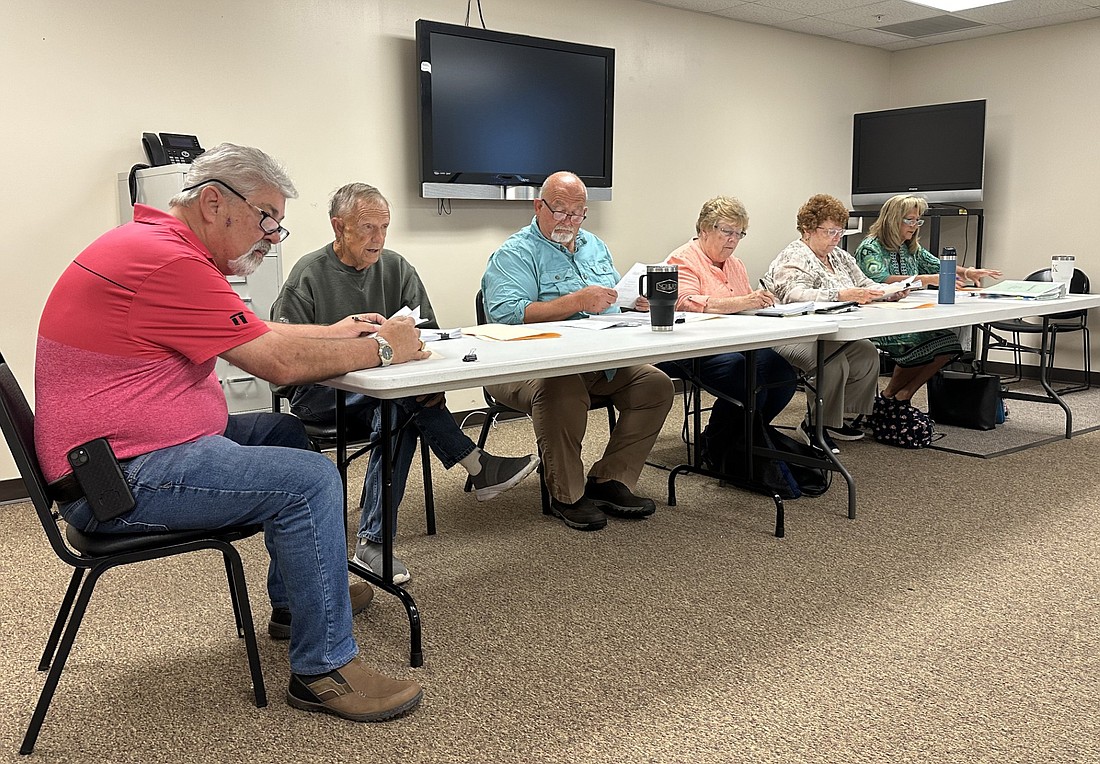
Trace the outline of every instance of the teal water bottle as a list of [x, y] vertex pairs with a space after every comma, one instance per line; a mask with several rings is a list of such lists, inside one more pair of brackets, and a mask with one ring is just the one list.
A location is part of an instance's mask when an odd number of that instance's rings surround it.
[[939, 271], [938, 304], [955, 304], [955, 290], [957, 255], [955, 247], [944, 247], [940, 258]]

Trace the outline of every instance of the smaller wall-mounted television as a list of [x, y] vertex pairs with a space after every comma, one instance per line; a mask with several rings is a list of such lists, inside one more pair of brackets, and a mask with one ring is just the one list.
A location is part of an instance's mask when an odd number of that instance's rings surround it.
[[983, 200], [986, 100], [974, 100], [854, 114], [853, 127], [852, 203], [856, 208], [880, 205], [892, 196], [905, 193], [926, 198], [929, 203], [967, 204]]
[[548, 175], [560, 170], [573, 171], [588, 185], [591, 199], [609, 199], [612, 181], [614, 49], [421, 20], [416, 23], [421, 163], [421, 196], [435, 198], [532, 199]]

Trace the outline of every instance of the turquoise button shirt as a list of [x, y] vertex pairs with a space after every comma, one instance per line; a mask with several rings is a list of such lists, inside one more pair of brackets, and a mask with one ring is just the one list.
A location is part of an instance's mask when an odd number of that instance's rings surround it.
[[[527, 306], [534, 302], [548, 302], [593, 284], [614, 288], [620, 279], [606, 245], [596, 236], [582, 229], [578, 231], [575, 252], [571, 253], [566, 247], [549, 240], [541, 233], [533, 217], [531, 225], [510, 236], [490, 257], [481, 283], [488, 320], [493, 323], [522, 324]], [[619, 307], [611, 306], [605, 313], [619, 312]], [[569, 318], [584, 318], [587, 314], [579, 313]]]

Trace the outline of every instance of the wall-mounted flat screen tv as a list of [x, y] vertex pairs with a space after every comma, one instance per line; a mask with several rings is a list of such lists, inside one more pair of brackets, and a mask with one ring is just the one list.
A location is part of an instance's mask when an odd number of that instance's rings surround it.
[[924, 197], [931, 203], [967, 204], [983, 200], [986, 100], [965, 101], [854, 114], [852, 178], [852, 204], [857, 207], [878, 206], [893, 195], [905, 193]]
[[590, 198], [611, 198], [614, 80], [614, 49], [428, 21], [416, 21], [421, 163], [421, 196], [435, 198], [532, 198], [548, 175], [566, 169], [578, 174], [590, 189]]

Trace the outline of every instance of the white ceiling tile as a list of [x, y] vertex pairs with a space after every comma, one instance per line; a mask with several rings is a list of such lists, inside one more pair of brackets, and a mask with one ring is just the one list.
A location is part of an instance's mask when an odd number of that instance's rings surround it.
[[863, 28], [869, 28], [923, 19], [943, 15], [942, 11], [898, 0], [885, 0], [885, 1], [820, 15], [826, 19]]
[[1016, 21], [1079, 10], [1086, 7], [1084, 3], [1079, 0], [1028, 0], [1024, 2], [1004, 2], [984, 7], [959, 12], [955, 15], [987, 23], [1004, 23], [1010, 21]]
[[1017, 30], [1081, 21], [1093, 18], [1100, 18], [1100, 7], [1090, 7], [1074, 11], [1049, 15], [1030, 19], [1022, 19], [1018, 21], [1006, 21], [1001, 25], [1008, 29]]
[[817, 16], [827, 13], [873, 4], [880, 0], [756, 0], [757, 4], [776, 8], [809, 16]]
[[856, 27], [831, 21], [817, 17], [809, 16], [783, 23], [781, 28], [813, 35], [830, 36], [846, 32], [855, 31]]
[[833, 36], [837, 39], [858, 44], [876, 46], [904, 39], [899, 36], [871, 29], [857, 29], [851, 32], [841, 33]]
[[704, 12], [710, 12], [720, 9], [733, 7], [738, 5], [747, 4], [748, 0], [741, 2], [738, 0], [645, 0], [654, 4], [689, 10]]
[[779, 24], [803, 17], [805, 14], [792, 12], [760, 5], [755, 3], [751, 3], [716, 11], [713, 14], [732, 19], [754, 23], [768, 25]]
[[917, 39], [876, 31], [878, 27], [932, 18], [945, 13], [907, 0], [757, 0], [753, 2], [734, 0], [643, 0], [651, 3], [800, 32], [890, 50], [902, 50], [951, 40], [966, 39], [1015, 30], [1069, 23], [1100, 17], [1100, 0], [1007, 0], [982, 8], [950, 14], [958, 18], [972, 20], [989, 26]]

